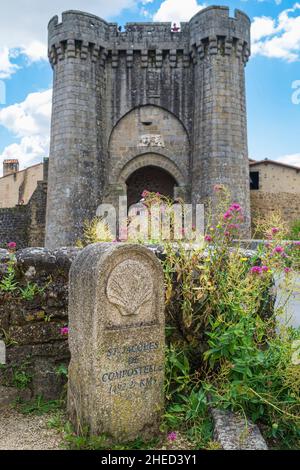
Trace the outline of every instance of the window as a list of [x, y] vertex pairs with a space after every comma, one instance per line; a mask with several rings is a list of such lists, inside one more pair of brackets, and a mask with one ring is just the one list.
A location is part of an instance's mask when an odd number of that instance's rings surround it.
[[253, 171], [251, 172], [250, 173], [250, 189], [253, 190], [259, 190], [259, 172], [257, 171]]

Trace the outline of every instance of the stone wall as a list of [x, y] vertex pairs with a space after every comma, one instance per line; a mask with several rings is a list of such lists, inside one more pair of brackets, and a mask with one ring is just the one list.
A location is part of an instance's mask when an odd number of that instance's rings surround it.
[[17, 243], [19, 250], [28, 246], [29, 211], [27, 206], [20, 205], [12, 208], [6, 208], [0, 209], [0, 246], [5, 247], [7, 243], [12, 241]]
[[[42, 290], [34, 296], [33, 300], [26, 300], [19, 289], [13, 292], [6, 292], [0, 291], [0, 339], [7, 343], [6, 354], [7, 365], [0, 369], [0, 385], [18, 387], [22, 389], [21, 380], [22, 374], [29, 382], [30, 396], [42, 395], [47, 399], [58, 398], [63, 390], [64, 380], [57, 370], [59, 366], [63, 364], [67, 365], [69, 360], [67, 337], [61, 335], [61, 328], [68, 324], [68, 274], [71, 263], [78, 253], [78, 249], [60, 250], [51, 252], [45, 249], [29, 248], [16, 253], [16, 278], [19, 287], [24, 289], [29, 284], [35, 284]], [[3, 250], [0, 259], [1, 271], [5, 270], [7, 255]]]
[[299, 194], [295, 194], [286, 192], [271, 193], [258, 190], [256, 191], [251, 191], [251, 205], [252, 221], [257, 216], [261, 216], [266, 217], [270, 216], [274, 212], [280, 210], [284, 221], [290, 226], [297, 220], [300, 220], [300, 213]]
[[46, 209], [47, 189], [47, 182], [39, 181], [35, 190], [28, 204], [26, 205], [18, 205], [14, 207], [0, 209], [0, 247], [6, 247], [7, 243], [11, 241], [16, 242], [18, 249], [21, 249], [32, 246], [44, 247]]
[[30, 218], [28, 234], [28, 247], [43, 247], [45, 243], [45, 228], [46, 214], [47, 192], [47, 182], [43, 181], [40, 181], [37, 183], [37, 187], [32, 196], [29, 203], [29, 212]]

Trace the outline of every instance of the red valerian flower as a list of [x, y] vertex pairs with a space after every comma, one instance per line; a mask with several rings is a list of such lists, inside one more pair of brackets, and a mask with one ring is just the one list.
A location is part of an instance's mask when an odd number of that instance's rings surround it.
[[223, 216], [223, 217], [225, 220], [230, 219], [232, 218], [232, 214], [229, 209]]
[[141, 198], [146, 198], [150, 193], [148, 190], [144, 190], [141, 195], [143, 197]]
[[212, 237], [210, 235], [206, 235], [205, 237], [205, 241], [210, 242], [212, 241]]
[[239, 204], [235, 203], [231, 205], [229, 210], [232, 211], [236, 211], [238, 212], [242, 210], [241, 206]]
[[62, 336], [68, 335], [69, 331], [69, 328], [68, 327], [64, 327], [60, 329], [60, 332]]
[[7, 245], [8, 249], [11, 250], [15, 250], [17, 245], [15, 242], [9, 242]]
[[173, 431], [174, 432], [170, 432], [168, 435], [168, 440], [171, 442], [175, 441], [177, 438], [177, 433]]
[[254, 274], [261, 274], [263, 272], [261, 267], [259, 266], [255, 266], [251, 268], [251, 273]]

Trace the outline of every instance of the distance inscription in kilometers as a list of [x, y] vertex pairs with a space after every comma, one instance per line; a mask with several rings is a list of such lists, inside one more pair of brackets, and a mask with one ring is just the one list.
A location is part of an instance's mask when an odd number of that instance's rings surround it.
[[[102, 375], [102, 382], [109, 385], [109, 394], [117, 394], [127, 390], [131, 390], [135, 388], [145, 389], [151, 387], [157, 383], [157, 379], [152, 375], [157, 374], [164, 370], [162, 365], [151, 364], [151, 365], [138, 366], [132, 368], [108, 372]], [[140, 377], [146, 375], [151, 375], [150, 377]]]
[[[122, 356], [127, 356], [125, 361], [130, 367], [104, 373], [101, 378], [102, 383], [109, 385], [109, 394], [118, 394], [124, 391], [129, 391], [135, 389], [147, 389], [153, 386], [157, 383], [157, 378], [153, 376], [163, 371], [163, 365], [160, 366], [156, 364], [144, 365], [134, 365], [142, 359], [137, 354], [149, 353], [159, 350], [159, 342], [142, 342], [131, 345], [126, 345], [122, 347], [113, 347], [108, 349], [107, 353], [107, 357], [114, 360], [122, 359]], [[146, 375], [148, 377], [142, 377]]]

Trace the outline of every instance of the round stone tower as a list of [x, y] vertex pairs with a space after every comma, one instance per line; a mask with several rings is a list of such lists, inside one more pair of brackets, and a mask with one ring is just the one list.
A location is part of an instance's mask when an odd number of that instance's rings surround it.
[[250, 236], [250, 200], [246, 105], [245, 86], [245, 67], [250, 55], [250, 19], [242, 12], [236, 9], [234, 18], [229, 17], [229, 9], [225, 7], [208, 7], [197, 14], [190, 20], [190, 47], [193, 59], [194, 85], [193, 147], [192, 168], [192, 197], [193, 203], [205, 202], [209, 199], [214, 199], [213, 187], [217, 184], [224, 184], [231, 190], [233, 202], [238, 202], [243, 208], [245, 216], [244, 231], [245, 236]]
[[243, 13], [236, 10], [234, 19], [229, 16], [229, 9], [225, 7], [210, 7], [200, 11], [188, 22], [182, 23], [180, 32], [173, 31], [171, 23], [129, 23], [122, 32], [115, 23], [108, 23], [94, 15], [73, 11], [63, 12], [61, 24], [56, 16], [49, 22], [49, 58], [54, 71], [53, 104], [49, 169], [46, 229], [46, 247], [71, 246], [81, 235], [84, 220], [94, 218], [98, 205], [103, 202], [117, 205], [118, 197], [128, 195], [134, 199], [145, 181], [163, 193], [166, 185], [168, 194], [181, 197], [188, 203], [202, 203], [214, 196], [213, 187], [217, 184], [224, 184], [230, 188], [233, 202], [242, 204], [246, 218], [244, 229], [245, 236], [250, 235], [250, 202], [245, 91], [245, 66], [250, 54], [250, 19]]
[[106, 92], [103, 83], [103, 65], [101, 44], [104, 44], [108, 26], [106, 22], [92, 15], [75, 11], [68, 11], [62, 14], [62, 22], [58, 23], [58, 17], [54, 17], [49, 24], [49, 59], [54, 71], [53, 101], [49, 168], [46, 225], [46, 247], [73, 245], [80, 235], [83, 221], [95, 216], [96, 209], [101, 199], [102, 185], [104, 174], [102, 148], [103, 142], [99, 140], [99, 130], [103, 124], [103, 114], [101, 108], [102, 94]]

